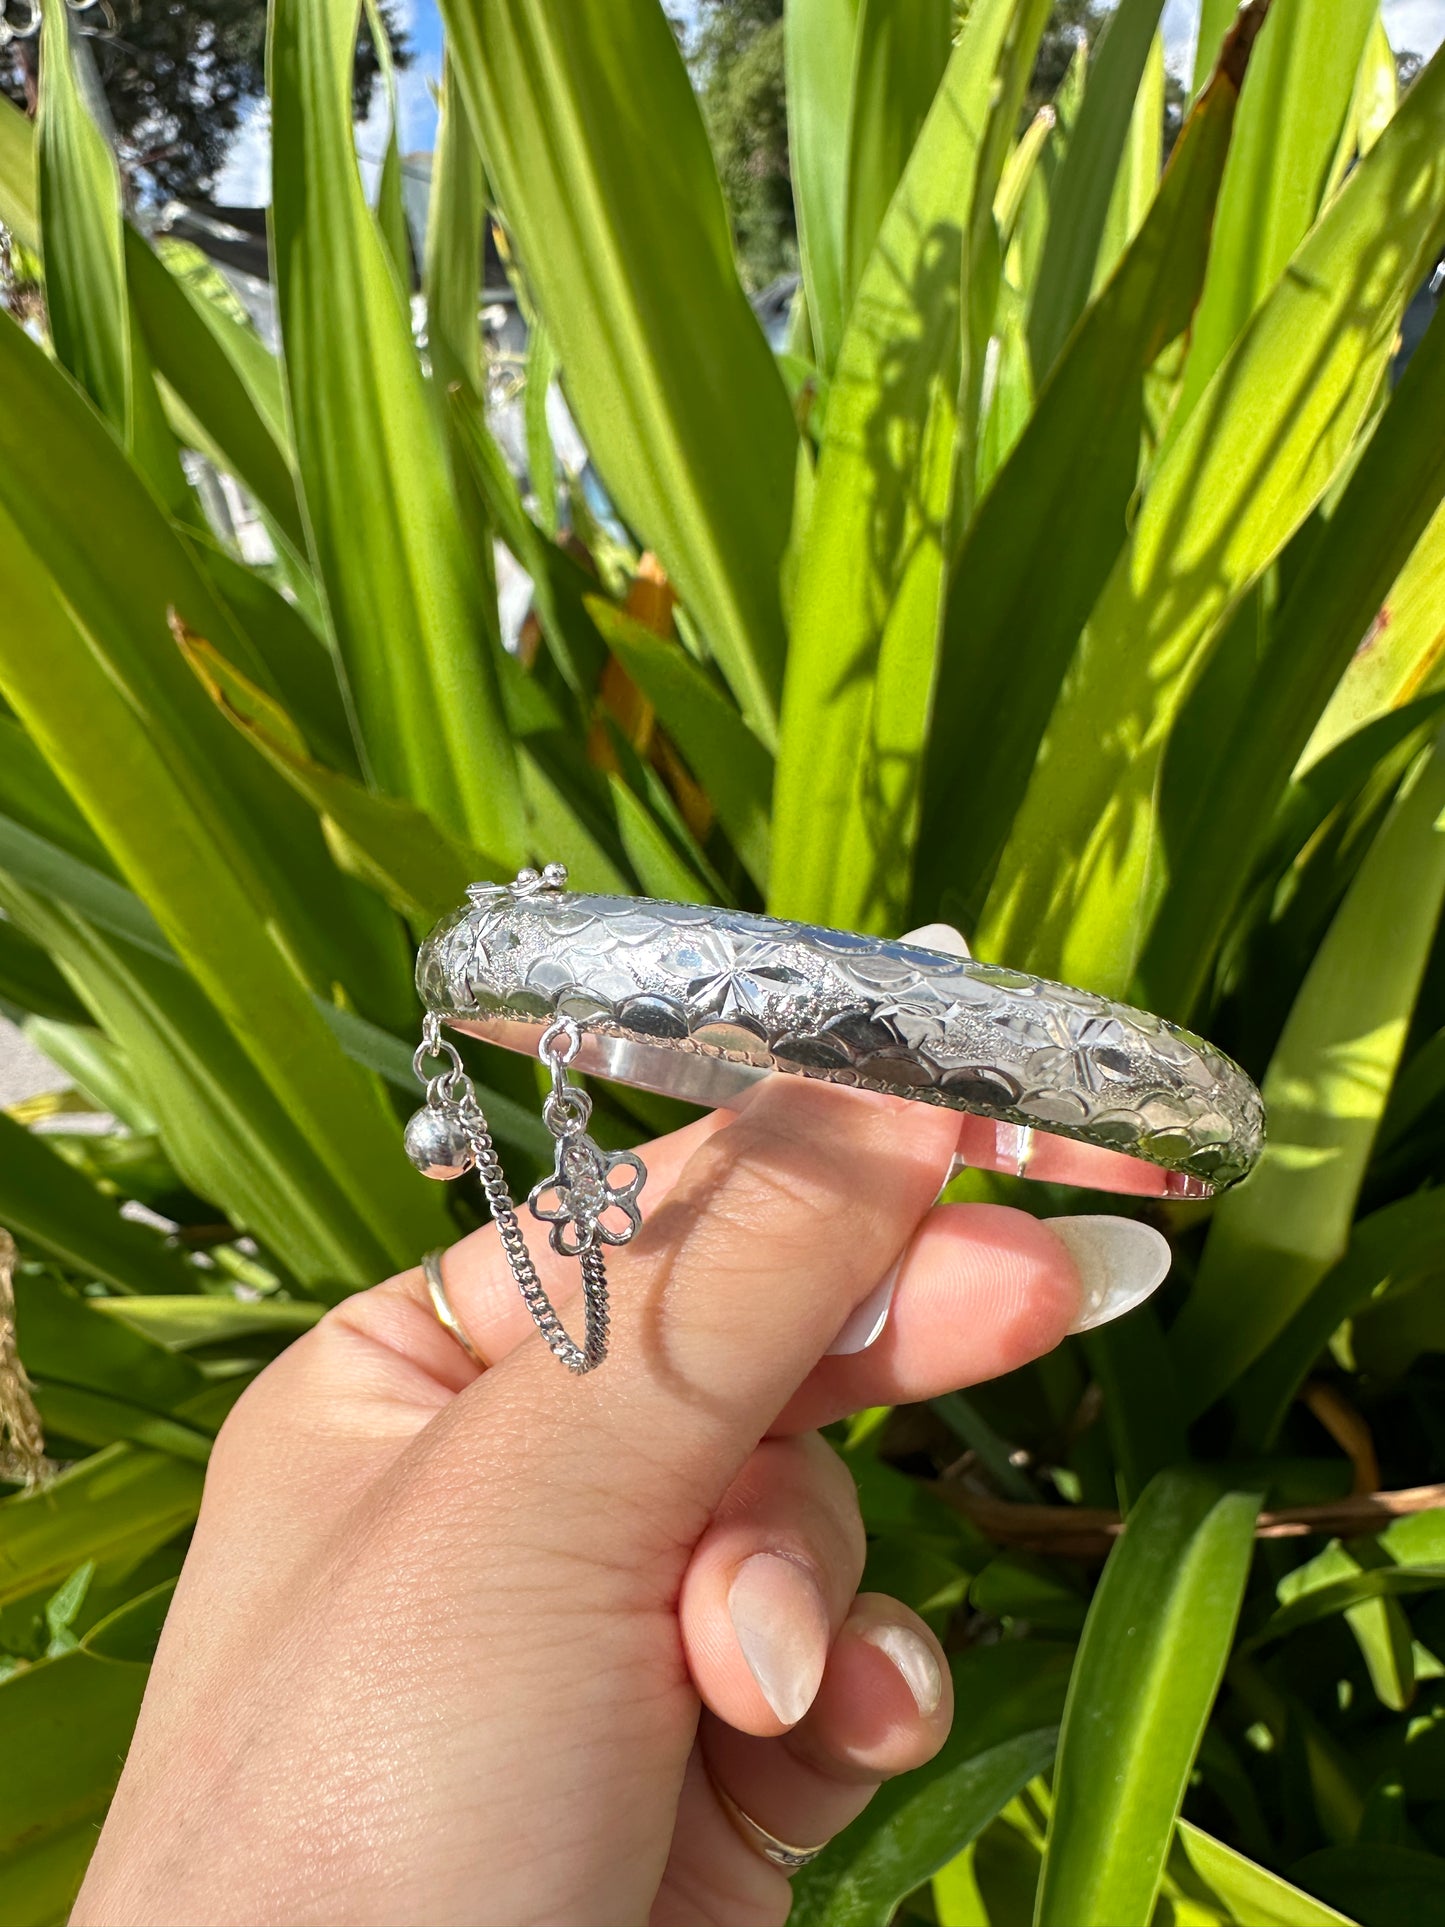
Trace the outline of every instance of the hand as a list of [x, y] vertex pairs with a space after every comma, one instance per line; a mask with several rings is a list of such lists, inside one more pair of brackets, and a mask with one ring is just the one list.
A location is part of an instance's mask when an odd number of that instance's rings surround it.
[[[820, 1844], [858, 1814], [879, 1782], [932, 1756], [952, 1718], [947, 1668], [933, 1635], [900, 1603], [856, 1594], [865, 1550], [852, 1479], [812, 1428], [866, 1405], [912, 1400], [1013, 1369], [1054, 1346], [1097, 1294], [1096, 1260], [1021, 1211], [934, 1203], [960, 1135], [959, 1117], [921, 1105], [778, 1078], [763, 1085], [737, 1117], [712, 1116], [649, 1147], [643, 1232], [613, 1260], [613, 1355], [593, 1376], [569, 1378], [535, 1335], [489, 1226], [446, 1254], [450, 1300], [489, 1367], [481, 1376], [434, 1316], [418, 1269], [341, 1304], [257, 1379], [218, 1437], [195, 1538], [161, 1642], [136, 1737], [74, 1917], [77, 1923], [659, 1923], [783, 1923], [790, 1891], [716, 1790], [785, 1842]], [[867, 1349], [826, 1356], [840, 1326], [893, 1273], [892, 1316]], [[561, 1310], [576, 1268], [542, 1256], [538, 1265]]]

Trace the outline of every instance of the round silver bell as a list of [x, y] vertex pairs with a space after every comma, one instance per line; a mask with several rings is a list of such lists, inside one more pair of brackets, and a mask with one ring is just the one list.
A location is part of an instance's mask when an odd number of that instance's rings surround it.
[[427, 1177], [438, 1180], [449, 1180], [463, 1175], [474, 1167], [475, 1155], [461, 1119], [453, 1110], [427, 1104], [413, 1114], [406, 1126], [404, 1138], [406, 1152], [413, 1165]]

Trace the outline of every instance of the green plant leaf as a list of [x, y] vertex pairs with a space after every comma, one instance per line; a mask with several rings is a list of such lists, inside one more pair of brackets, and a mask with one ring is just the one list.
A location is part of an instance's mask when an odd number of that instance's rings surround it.
[[216, 590], [235, 625], [246, 635], [262, 665], [267, 686], [302, 728], [314, 749], [337, 769], [354, 777], [361, 772], [336, 658], [325, 640], [317, 633], [299, 607], [255, 569], [244, 564], [212, 540], [188, 534], [187, 547]]
[[[993, 209], [1001, 246], [1007, 254], [1032, 189], [1036, 171], [1040, 166], [1058, 124], [1058, 116], [1054, 107], [1046, 105], [1039, 110], [1011, 152], [1001, 175]], [[1028, 292], [1033, 277], [1020, 277], [1024, 284], [1019, 292]], [[1010, 260], [1010, 273], [1015, 264]]]
[[1367, 1331], [1373, 1322], [1367, 1307], [1381, 1293], [1376, 1319], [1389, 1319], [1396, 1288], [1406, 1297], [1412, 1284], [1436, 1271], [1445, 1237], [1445, 1192], [1428, 1191], [1400, 1199], [1354, 1222], [1346, 1250], [1233, 1389], [1241, 1437], [1257, 1449], [1270, 1448], [1295, 1393], [1339, 1326], [1363, 1311]]
[[[375, 903], [337, 873], [309, 810], [240, 742], [208, 703], [166, 633], [169, 608], [218, 645], [244, 672], [265, 684], [267, 669], [176, 529], [137, 478], [113, 436], [66, 378], [10, 318], [0, 316], [0, 514], [6, 555], [53, 618], [87, 641], [76, 665], [105, 683], [112, 718], [126, 717], [123, 740], [159, 759], [162, 743], [170, 779], [189, 787], [188, 813], [230, 852], [229, 862], [265, 907], [262, 914], [318, 988], [345, 982], [364, 1009], [373, 1004], [377, 969], [394, 984], [394, 960], [373, 955]], [[26, 636], [18, 606], [7, 639], [53, 708], [62, 753], [51, 757], [40, 732], [30, 731], [56, 774], [66, 767], [69, 731], [60, 726], [64, 692], [49, 676], [39, 641], [43, 627]], [[108, 505], [104, 518], [84, 514], [67, 477], [84, 473]], [[109, 736], [102, 769], [88, 774], [135, 797]], [[48, 448], [48, 462], [33, 461], [36, 445]]]
[[[1289, 1595], [1285, 1602], [1244, 1645], [1248, 1651], [1336, 1614], [1350, 1615], [1373, 1602], [1387, 1602], [1399, 1596], [1445, 1589], [1445, 1564], [1398, 1567], [1388, 1564], [1363, 1568], [1344, 1548], [1337, 1545], [1329, 1551], [1330, 1565]], [[1339, 1577], [1327, 1578], [1328, 1572], [1338, 1573]]]
[[243, 1301], [229, 1298], [195, 1294], [184, 1297], [132, 1297], [96, 1300], [91, 1308], [95, 1315], [128, 1326], [173, 1352], [272, 1334], [297, 1337], [312, 1327], [323, 1314], [324, 1308], [314, 1303], [283, 1300]]
[[12, 1018], [18, 1013], [28, 1013], [66, 1023], [85, 1022], [85, 1011], [45, 952], [6, 920], [0, 917], [0, 1005], [9, 1005]]
[[113, 157], [84, 104], [76, 78], [65, 9], [53, 9], [44, 22], [44, 87], [37, 119], [38, 179], [47, 273], [47, 315], [57, 356], [123, 437], [129, 438], [132, 409], [130, 348], [118, 182]]
[[297, 457], [313, 547], [371, 770], [383, 787], [423, 808], [454, 834], [518, 863], [528, 846], [512, 746], [498, 686], [496, 618], [465, 552], [440, 423], [413, 348], [407, 304], [361, 188], [351, 130], [350, 89], [356, 10], [344, 0], [278, 0], [270, 12], [269, 72], [272, 107], [274, 268]]
[[481, 395], [483, 371], [479, 313], [486, 206], [482, 162], [449, 59], [444, 61], [428, 218], [423, 284], [426, 306], [428, 347], [435, 383], [444, 394], [458, 381], [473, 396]]
[[129, 1745], [147, 1679], [147, 1667], [96, 1657], [81, 1647], [25, 1669], [0, 1684], [0, 1728], [6, 1740], [0, 1751], [0, 1861], [5, 1875], [0, 1914], [4, 1927], [45, 1927], [68, 1918]]
[[86, 1299], [52, 1277], [27, 1275], [23, 1270], [14, 1280], [17, 1340], [27, 1370], [35, 1379], [111, 1395], [158, 1413], [169, 1413], [204, 1389], [207, 1381], [197, 1365], [159, 1345], [124, 1323], [100, 1315], [95, 1306], [105, 1301]]
[[1050, 185], [1050, 224], [1029, 310], [1028, 334], [1034, 377], [1042, 384], [1089, 299], [1109, 216], [1114, 185], [1126, 153], [1134, 111], [1162, 9], [1162, 0], [1123, 0], [1109, 17], [1090, 70], [1083, 104], [1063, 160]]
[[120, 1217], [119, 1201], [104, 1196], [39, 1137], [0, 1113], [0, 1219], [22, 1243], [32, 1242], [70, 1266], [126, 1292], [187, 1292], [195, 1286], [174, 1252], [163, 1245], [155, 1233]]
[[1215, 68], [1223, 41], [1237, 14], [1239, 0], [1201, 0], [1200, 15], [1191, 93], [1195, 97], [1202, 93]]
[[256, 336], [192, 289], [132, 227], [125, 228], [125, 265], [134, 308], [153, 364], [203, 431], [209, 450], [247, 487], [300, 558], [306, 555], [306, 540], [284, 421], [279, 367]]
[[[1445, 507], [1437, 507], [1382, 602], [1360, 646], [1350, 661], [1301, 756], [1302, 769], [1308, 770], [1347, 736], [1389, 710], [1441, 687], [1441, 657], [1445, 650]], [[1440, 403], [1421, 386], [1445, 354], [1439, 338], [1444, 331], [1431, 328], [1416, 352], [1396, 393], [1432, 409], [1420, 425], [1426, 426]], [[1432, 477], [1418, 478], [1407, 527], [1415, 529], [1418, 508], [1445, 495], [1445, 489]], [[1362, 468], [1369, 461], [1376, 441], [1389, 428], [1394, 401], [1362, 458]]]
[[68, 9], [52, 8], [42, 20], [42, 58], [37, 129], [39, 195], [46, 274], [46, 310], [56, 355], [115, 428], [135, 463], [173, 513], [190, 520], [196, 512], [157, 393], [144, 343], [133, 325], [125, 271], [120, 182], [113, 156], [82, 98], [72, 51]]
[[760, 888], [767, 886], [770, 841], [768, 810], [772, 781], [772, 760], [725, 693], [675, 640], [662, 638], [599, 597], [588, 597], [587, 608], [610, 649], [656, 709], [659, 718], [707, 792], [742, 861]]
[[1216, 1899], [1226, 1920], [1248, 1923], [1248, 1927], [1355, 1927], [1347, 1918], [1183, 1819], [1176, 1830], [1177, 1852], [1212, 1898]]
[[[55, 959], [95, 1020], [122, 1049], [140, 1095], [157, 1120], [170, 1162], [194, 1192], [219, 1204], [238, 1226], [263, 1239], [297, 1280], [329, 1297], [371, 1283], [415, 1256], [415, 1239], [391, 1256], [340, 1197], [315, 1140], [289, 1112], [193, 980], [172, 961], [111, 938], [70, 911], [23, 891], [0, 869], [0, 903]], [[390, 1148], [392, 1169], [401, 1154], [396, 1124], [383, 1114], [378, 1155]], [[355, 1119], [336, 1111], [327, 1126], [332, 1145], [350, 1143]], [[362, 1081], [368, 1107], [380, 1108], [376, 1090]], [[446, 1236], [446, 1218], [433, 1217], [430, 1234]], [[325, 1038], [329, 1027], [319, 1005], [312, 1006]]]
[[[71, 505], [49, 526], [44, 484], [17, 471], [1, 448], [0, 544], [18, 585], [0, 647], [0, 686], [143, 900], [294, 1126], [286, 1135], [311, 1141], [308, 1163], [319, 1185], [307, 1216], [330, 1230], [333, 1275], [369, 1283], [415, 1253], [442, 1208], [398, 1161], [395, 1125], [374, 1087], [336, 1048], [296, 967], [309, 943], [317, 986], [348, 979], [368, 953], [354, 944], [359, 930], [309, 812], [286, 791], [213, 712], [164, 632], [156, 600], [174, 580], [182, 614], [198, 612], [248, 653], [168, 533], [149, 519], [158, 513], [146, 492], [124, 484], [101, 541], [80, 541]], [[21, 394], [38, 406], [62, 378], [12, 322], [0, 322], [0, 361], [15, 350], [0, 415], [0, 444], [19, 432], [13, 405]], [[81, 555], [63, 596], [16, 522], [22, 509], [51, 564]], [[134, 519], [137, 552], [122, 554], [114, 539]], [[65, 409], [55, 410], [59, 441], [70, 424]], [[320, 860], [307, 869], [308, 845]], [[164, 573], [145, 574], [149, 559]]]
[[1367, 41], [1377, 15], [1378, 0], [1274, 0], [1250, 64], [1220, 198], [1210, 268], [1193, 333], [1175, 422], [1186, 419], [1249, 321], [1264, 302], [1319, 215]]
[[412, 250], [403, 196], [401, 162], [398, 135], [399, 111], [395, 67], [389, 34], [376, 0], [363, 0], [363, 11], [368, 33], [377, 57], [380, 82], [387, 109], [387, 136], [377, 183], [376, 214], [378, 224], [401, 291], [408, 299], [412, 283]]
[[6, 96], [0, 108], [0, 220], [32, 253], [40, 250], [40, 217], [34, 123]]
[[1122, 255], [1143, 224], [1160, 183], [1165, 133], [1167, 78], [1164, 41], [1160, 31], [1151, 43], [1129, 124], [1124, 149], [1114, 182], [1095, 267], [1092, 293], [1096, 294], [1107, 282]]
[[524, 414], [528, 475], [542, 527], [547, 536], [555, 541], [558, 531], [557, 457], [553, 447], [547, 415], [547, 398], [559, 371], [550, 336], [540, 318], [534, 316], [529, 330], [524, 398]]
[[1045, 1769], [1053, 1754], [1068, 1668], [1068, 1652], [1020, 1644], [973, 1651], [954, 1664], [954, 1684], [961, 1715], [941, 1752], [927, 1766], [882, 1788], [861, 1817], [839, 1835], [814, 1865], [795, 1878], [791, 1927], [887, 1927], [900, 1901], [962, 1850], [1029, 1780]]
[[825, 376], [833, 372], [847, 317], [844, 262], [849, 142], [848, 129], [854, 72], [854, 52], [862, 0], [790, 0], [783, 10], [790, 168], [798, 221], [800, 261], [815, 364]]
[[[33, 1389], [37, 1408], [47, 1435], [101, 1449], [121, 1441], [159, 1450], [202, 1468], [207, 1464], [213, 1440], [211, 1433], [203, 1432], [179, 1419], [157, 1414], [130, 1401], [36, 1378]], [[226, 1389], [239, 1395], [240, 1382], [229, 1380]]]
[[[1166, 808], [1164, 828], [1170, 882], [1141, 964], [1141, 979], [1154, 1006], [1186, 1019], [1198, 1008], [1250, 878], [1250, 856], [1259, 846], [1332, 689], [1366, 660], [1359, 648], [1445, 494], [1445, 458], [1436, 424], [1445, 419], [1445, 327], [1429, 330], [1339, 499], [1312, 538], [1269, 627], [1268, 649], [1227, 727], [1211, 726], [1216, 745], [1208, 776], [1189, 785], [1188, 814]], [[1445, 616], [1445, 596], [1433, 574], [1424, 592], [1428, 603]], [[1345, 734], [1343, 715], [1326, 738], [1315, 732], [1322, 750]], [[1380, 704], [1379, 688], [1360, 705], [1360, 720]], [[1384, 629], [1380, 647], [1394, 648]]]
[[843, 240], [843, 313], [847, 314], [879, 233], [887, 209], [914, 148], [950, 57], [953, 22], [951, 0], [924, 0], [902, 11], [889, 0], [861, 0], [855, 29], [848, 119]]
[[788, 534], [797, 434], [785, 388], [736, 277], [726, 217], [699, 110], [671, 29], [655, 0], [578, 0], [561, 9], [541, 0], [446, 0], [443, 11], [455, 66], [501, 207], [566, 377], [569, 404], [620, 511], [659, 557], [697, 622], [753, 729], [770, 743], [776, 731], [784, 648], [779, 576]]
[[339, 866], [374, 886], [397, 910], [427, 926], [461, 902], [470, 883], [505, 871], [501, 860], [470, 850], [415, 804], [368, 790], [354, 780], [315, 761], [290, 717], [204, 639], [192, 634], [176, 620], [177, 642], [212, 700], [224, 715], [317, 811]]
[[937, 645], [946, 525], [955, 478], [960, 369], [960, 289], [972, 279], [966, 259], [978, 195], [990, 217], [997, 178], [980, 179], [985, 136], [1018, 0], [985, 0], [969, 17], [859, 285], [830, 393], [822, 454], [794, 599], [783, 736], [777, 769], [770, 905], [774, 913], [862, 929], [897, 927], [913, 834], [917, 763]]
[[[1431, 1589], [1431, 1576], [1436, 1587], [1445, 1587], [1445, 1563], [1429, 1568], [1416, 1564], [1411, 1583], [1400, 1585], [1397, 1580], [1362, 1586], [1355, 1595], [1334, 1606], [1333, 1599], [1341, 1591], [1350, 1594], [1366, 1573], [1395, 1574], [1387, 1548], [1367, 1538], [1347, 1544], [1335, 1541], [1306, 1565], [1283, 1577], [1276, 1589], [1284, 1619], [1298, 1606], [1305, 1612], [1330, 1597], [1333, 1610], [1341, 1610], [1363, 1658], [1377, 1700], [1392, 1712], [1403, 1712], [1415, 1695], [1416, 1682], [1413, 1629], [1398, 1594]], [[1272, 1637], [1269, 1626], [1261, 1637]]]
[[1167, 879], [1160, 844], [1159, 773], [1170, 731], [1222, 621], [1310, 511], [1347, 458], [1388, 363], [1402, 306], [1445, 228], [1445, 61], [1437, 58], [1420, 77], [1385, 134], [1341, 190], [1239, 340], [1154, 473], [1129, 539], [1092, 616], [1013, 828], [975, 946], [982, 955], [1108, 992], [1129, 986]]
[[1152, 1481], [1128, 1519], [1091, 1604], [1069, 1691], [1054, 1778], [1054, 1802], [1039, 1889], [1037, 1927], [1147, 1927], [1190, 1770], [1220, 1682], [1250, 1565], [1259, 1495], [1226, 1491], [1197, 1471], [1166, 1471]]
[[1359, 1189], [1399, 1058], [1445, 895], [1445, 743], [1440, 739], [1407, 785], [1366, 858], [1304, 981], [1263, 1083], [1270, 1138], [1253, 1176], [1217, 1207], [1195, 1288], [1169, 1335], [1182, 1393], [1190, 1412], [1202, 1411], [1274, 1339], [1345, 1251]]
[[481, 401], [461, 383], [449, 393], [450, 419], [461, 455], [501, 539], [532, 580], [535, 610], [550, 652], [567, 684], [577, 696], [589, 703], [605, 661], [605, 652], [583, 601], [599, 585], [566, 551], [542, 534], [528, 514], [516, 482], [487, 423]]
[[[1236, 62], [1224, 68], [1187, 121], [1151, 213], [1103, 294], [1090, 309], [1039, 399], [1033, 418], [982, 503], [951, 568], [926, 764], [914, 920], [958, 909], [971, 927], [982, 900], [981, 890], [1012, 823], [1071, 649], [1127, 535], [1126, 510], [1136, 482], [1144, 373], [1187, 326], [1205, 271], [1213, 209], [1238, 96], [1239, 70]], [[1075, 479], [1082, 463], [1089, 463], [1091, 488], [1080, 492]]]
[[0, 1500], [0, 1604], [62, 1581], [87, 1558], [102, 1562], [128, 1551], [150, 1549], [192, 1522], [198, 1509], [203, 1480], [199, 1468], [162, 1453], [120, 1444], [99, 1452], [35, 1491]]

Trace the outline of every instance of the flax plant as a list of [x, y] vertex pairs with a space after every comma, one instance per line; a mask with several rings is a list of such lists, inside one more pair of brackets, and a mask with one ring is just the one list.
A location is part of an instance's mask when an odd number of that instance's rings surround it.
[[[132, 206], [76, 76], [63, 0], [45, 0], [36, 120], [0, 102], [0, 222], [44, 288], [0, 324], [0, 998], [116, 1128], [89, 1136], [0, 1114], [0, 1219], [18, 1243], [14, 1327], [56, 1476], [0, 1487], [0, 1927], [63, 1921], [116, 1777], [220, 1421], [244, 1384], [328, 1304], [402, 1266], [471, 1220], [406, 1164], [415, 939], [476, 880], [559, 858], [580, 887], [730, 903], [879, 933], [953, 919], [981, 956], [1121, 995], [1206, 1031], [1262, 1080], [1272, 1124], [1262, 1167], [1218, 1205], [1147, 1205], [1177, 1249], [1172, 1283], [1146, 1308], [994, 1387], [838, 1428], [870, 1525], [869, 1581], [909, 1600], [948, 1638], [960, 1716], [938, 1761], [884, 1793], [796, 1883], [795, 1919], [822, 1927], [1116, 1927], [1419, 1922], [1445, 1911], [1445, 1139], [1445, 332], [1432, 322], [1405, 367], [1400, 327], [1445, 246], [1445, 58], [1400, 95], [1376, 0], [1204, 0], [1199, 60], [1166, 165], [1161, 0], [1123, 0], [1044, 116], [1022, 113], [1049, 0], [910, 0], [911, 37], [887, 0], [786, 0], [789, 147], [803, 270], [786, 347], [770, 345], [743, 290], [706, 130], [660, 0], [441, 0], [448, 51], [425, 246], [408, 240], [394, 133], [372, 204], [358, 169], [349, 108], [357, 0], [270, 0], [271, 270], [283, 352], [271, 353], [215, 273]], [[490, 225], [529, 323], [521, 478], [504, 455], [478, 282]], [[517, 1184], [529, 1183], [543, 1140], [531, 1067], [478, 1050], [470, 1062]], [[602, 1092], [598, 1128], [616, 1145], [672, 1125], [680, 1107]], [[1090, 1199], [970, 1172], [954, 1193], [1076, 1212]], [[212, 507], [220, 474], [256, 509], [268, 560], [247, 560]], [[508, 557], [531, 579], [529, 618], [505, 647], [497, 573]], [[555, 383], [588, 451], [584, 478], [549, 443]]]

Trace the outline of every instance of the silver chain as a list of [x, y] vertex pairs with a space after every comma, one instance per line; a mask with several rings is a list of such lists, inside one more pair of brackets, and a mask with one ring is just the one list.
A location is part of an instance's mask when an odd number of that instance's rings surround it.
[[[533, 1321], [554, 1355], [574, 1374], [588, 1373], [606, 1358], [610, 1323], [607, 1280], [602, 1246], [627, 1242], [639, 1225], [635, 1201], [646, 1171], [634, 1153], [605, 1153], [585, 1134], [592, 1108], [590, 1097], [567, 1079], [566, 1068], [580, 1049], [581, 1033], [571, 1019], [558, 1019], [539, 1039], [539, 1056], [551, 1072], [552, 1086], [543, 1103], [543, 1119], [557, 1146], [553, 1174], [534, 1187], [528, 1201], [533, 1214], [550, 1225], [550, 1242], [559, 1253], [579, 1260], [583, 1281], [584, 1335], [580, 1346], [565, 1330], [536, 1271], [486, 1118], [454, 1044], [442, 1035], [439, 1017], [428, 1012], [412, 1065], [426, 1089], [426, 1105], [408, 1128], [408, 1148], [415, 1162], [432, 1176], [452, 1176], [473, 1168], [480, 1180], [510, 1270]], [[609, 1183], [610, 1174], [623, 1165], [634, 1167], [637, 1176], [619, 1187]], [[614, 1209], [622, 1213], [625, 1229], [605, 1226], [602, 1214]], [[426, 1064], [441, 1059], [447, 1068], [429, 1074]], [[416, 1145], [411, 1140], [419, 1125], [423, 1136]]]

